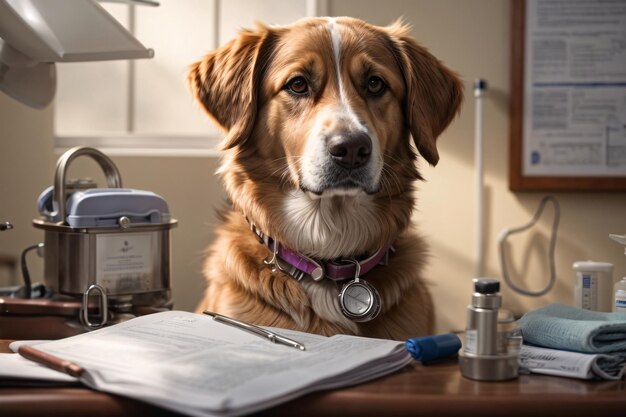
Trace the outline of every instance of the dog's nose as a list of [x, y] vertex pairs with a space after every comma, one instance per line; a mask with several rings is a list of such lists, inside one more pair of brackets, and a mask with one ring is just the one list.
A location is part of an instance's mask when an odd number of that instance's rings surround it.
[[370, 138], [367, 134], [359, 132], [341, 135], [338, 135], [329, 140], [327, 147], [328, 151], [335, 163], [344, 168], [349, 169], [357, 168], [362, 166], [369, 160], [372, 149], [372, 142]]

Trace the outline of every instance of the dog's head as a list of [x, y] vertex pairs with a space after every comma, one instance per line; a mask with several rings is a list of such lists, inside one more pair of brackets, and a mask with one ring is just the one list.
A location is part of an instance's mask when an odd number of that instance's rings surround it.
[[[227, 131], [222, 148], [228, 151], [220, 170], [233, 203], [267, 232], [312, 256], [353, 255], [387, 243], [407, 226], [413, 205], [411, 183], [420, 178], [414, 163], [416, 156], [410, 145], [411, 136], [420, 155], [433, 166], [440, 160], [435, 141], [458, 111], [462, 98], [462, 87], [457, 77], [425, 49], [406, 36], [408, 28], [400, 24], [380, 28], [352, 18], [316, 18], [302, 20], [290, 26], [271, 27], [259, 26], [254, 30], [242, 31], [239, 36], [192, 66], [188, 77], [194, 95], [214, 120]], [[302, 236], [302, 227], [316, 229], [306, 231], [307, 239]], [[350, 244], [358, 234], [358, 244]]]

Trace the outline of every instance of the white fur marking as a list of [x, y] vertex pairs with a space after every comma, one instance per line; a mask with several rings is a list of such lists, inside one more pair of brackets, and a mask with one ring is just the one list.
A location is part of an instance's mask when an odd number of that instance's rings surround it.
[[[375, 132], [370, 130], [359, 118], [350, 105], [346, 93], [345, 82], [349, 82], [349, 79], [343, 79], [341, 71], [341, 35], [335, 18], [327, 18], [330, 37], [334, 57], [339, 99], [333, 107], [329, 107], [323, 112], [319, 112], [313, 125], [304, 150], [300, 168], [301, 183], [306, 189], [319, 190], [320, 182], [334, 162], [329, 158], [327, 147], [327, 139], [334, 134], [341, 134], [343, 131], [333, 131], [326, 128], [326, 120], [336, 120], [339, 125], [350, 130], [359, 130], [366, 133], [372, 139], [372, 152], [371, 159], [368, 164], [369, 178], [370, 183], [377, 187], [382, 174], [383, 160], [379, 141]], [[322, 194], [318, 196], [308, 195], [309, 199], [330, 198], [341, 196], [355, 197], [363, 191], [358, 188], [335, 188], [337, 189], [321, 190]]]
[[332, 18], [328, 17], [329, 24], [329, 28], [335, 60], [335, 65], [340, 97], [343, 107], [345, 113], [352, 122], [356, 128], [363, 131], [367, 130], [361, 122], [350, 106], [346, 98], [346, 94], [343, 83], [341, 72], [340, 58], [341, 52], [341, 40], [339, 32], [336, 25], [336, 18]]

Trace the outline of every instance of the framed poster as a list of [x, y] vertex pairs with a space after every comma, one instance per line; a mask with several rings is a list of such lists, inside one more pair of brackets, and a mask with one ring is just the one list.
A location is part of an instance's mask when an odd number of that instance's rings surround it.
[[512, 31], [510, 156], [509, 186], [512, 191], [553, 190], [594, 191], [626, 190], [626, 0], [603, 1], [599, 0], [513, 0]]

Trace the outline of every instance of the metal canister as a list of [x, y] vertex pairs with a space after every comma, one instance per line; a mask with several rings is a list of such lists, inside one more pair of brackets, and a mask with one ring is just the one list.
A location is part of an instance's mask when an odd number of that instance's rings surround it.
[[498, 312], [502, 302], [499, 281], [493, 279], [481, 278], [474, 280], [474, 291], [472, 295], [471, 303], [467, 308], [467, 324], [463, 346], [459, 356], [459, 363], [461, 372], [465, 377], [477, 380], [496, 381], [516, 378], [518, 374], [518, 360], [519, 352], [514, 343], [509, 343], [509, 331], [498, 332]]
[[111, 210], [111, 218], [102, 219], [96, 216], [85, 216], [88, 226], [70, 225], [67, 219], [73, 216], [67, 212], [68, 191], [66, 185], [66, 174], [69, 164], [78, 156], [88, 156], [95, 160], [104, 171], [109, 188], [86, 191], [97, 197], [103, 197], [94, 205], [94, 209], [102, 210], [102, 203], [107, 203], [106, 196], [96, 194], [106, 191], [123, 199], [138, 190], [122, 189], [122, 181], [118, 170], [111, 159], [97, 149], [85, 147], [79, 147], [67, 151], [59, 160], [56, 167], [51, 208], [42, 218], [33, 220], [33, 225], [37, 228], [44, 230], [45, 253], [44, 258], [44, 283], [55, 292], [84, 300], [84, 321], [87, 327], [100, 327], [106, 323], [106, 313], [100, 323], [92, 323], [87, 317], [86, 301], [90, 295], [98, 295], [101, 299], [102, 310], [106, 310], [108, 305], [121, 311], [127, 311], [134, 307], [162, 307], [170, 304], [170, 230], [177, 225], [177, 221], [169, 217], [169, 211], [161, 216], [150, 216], [144, 221], [133, 221], [132, 208], [128, 212]]

